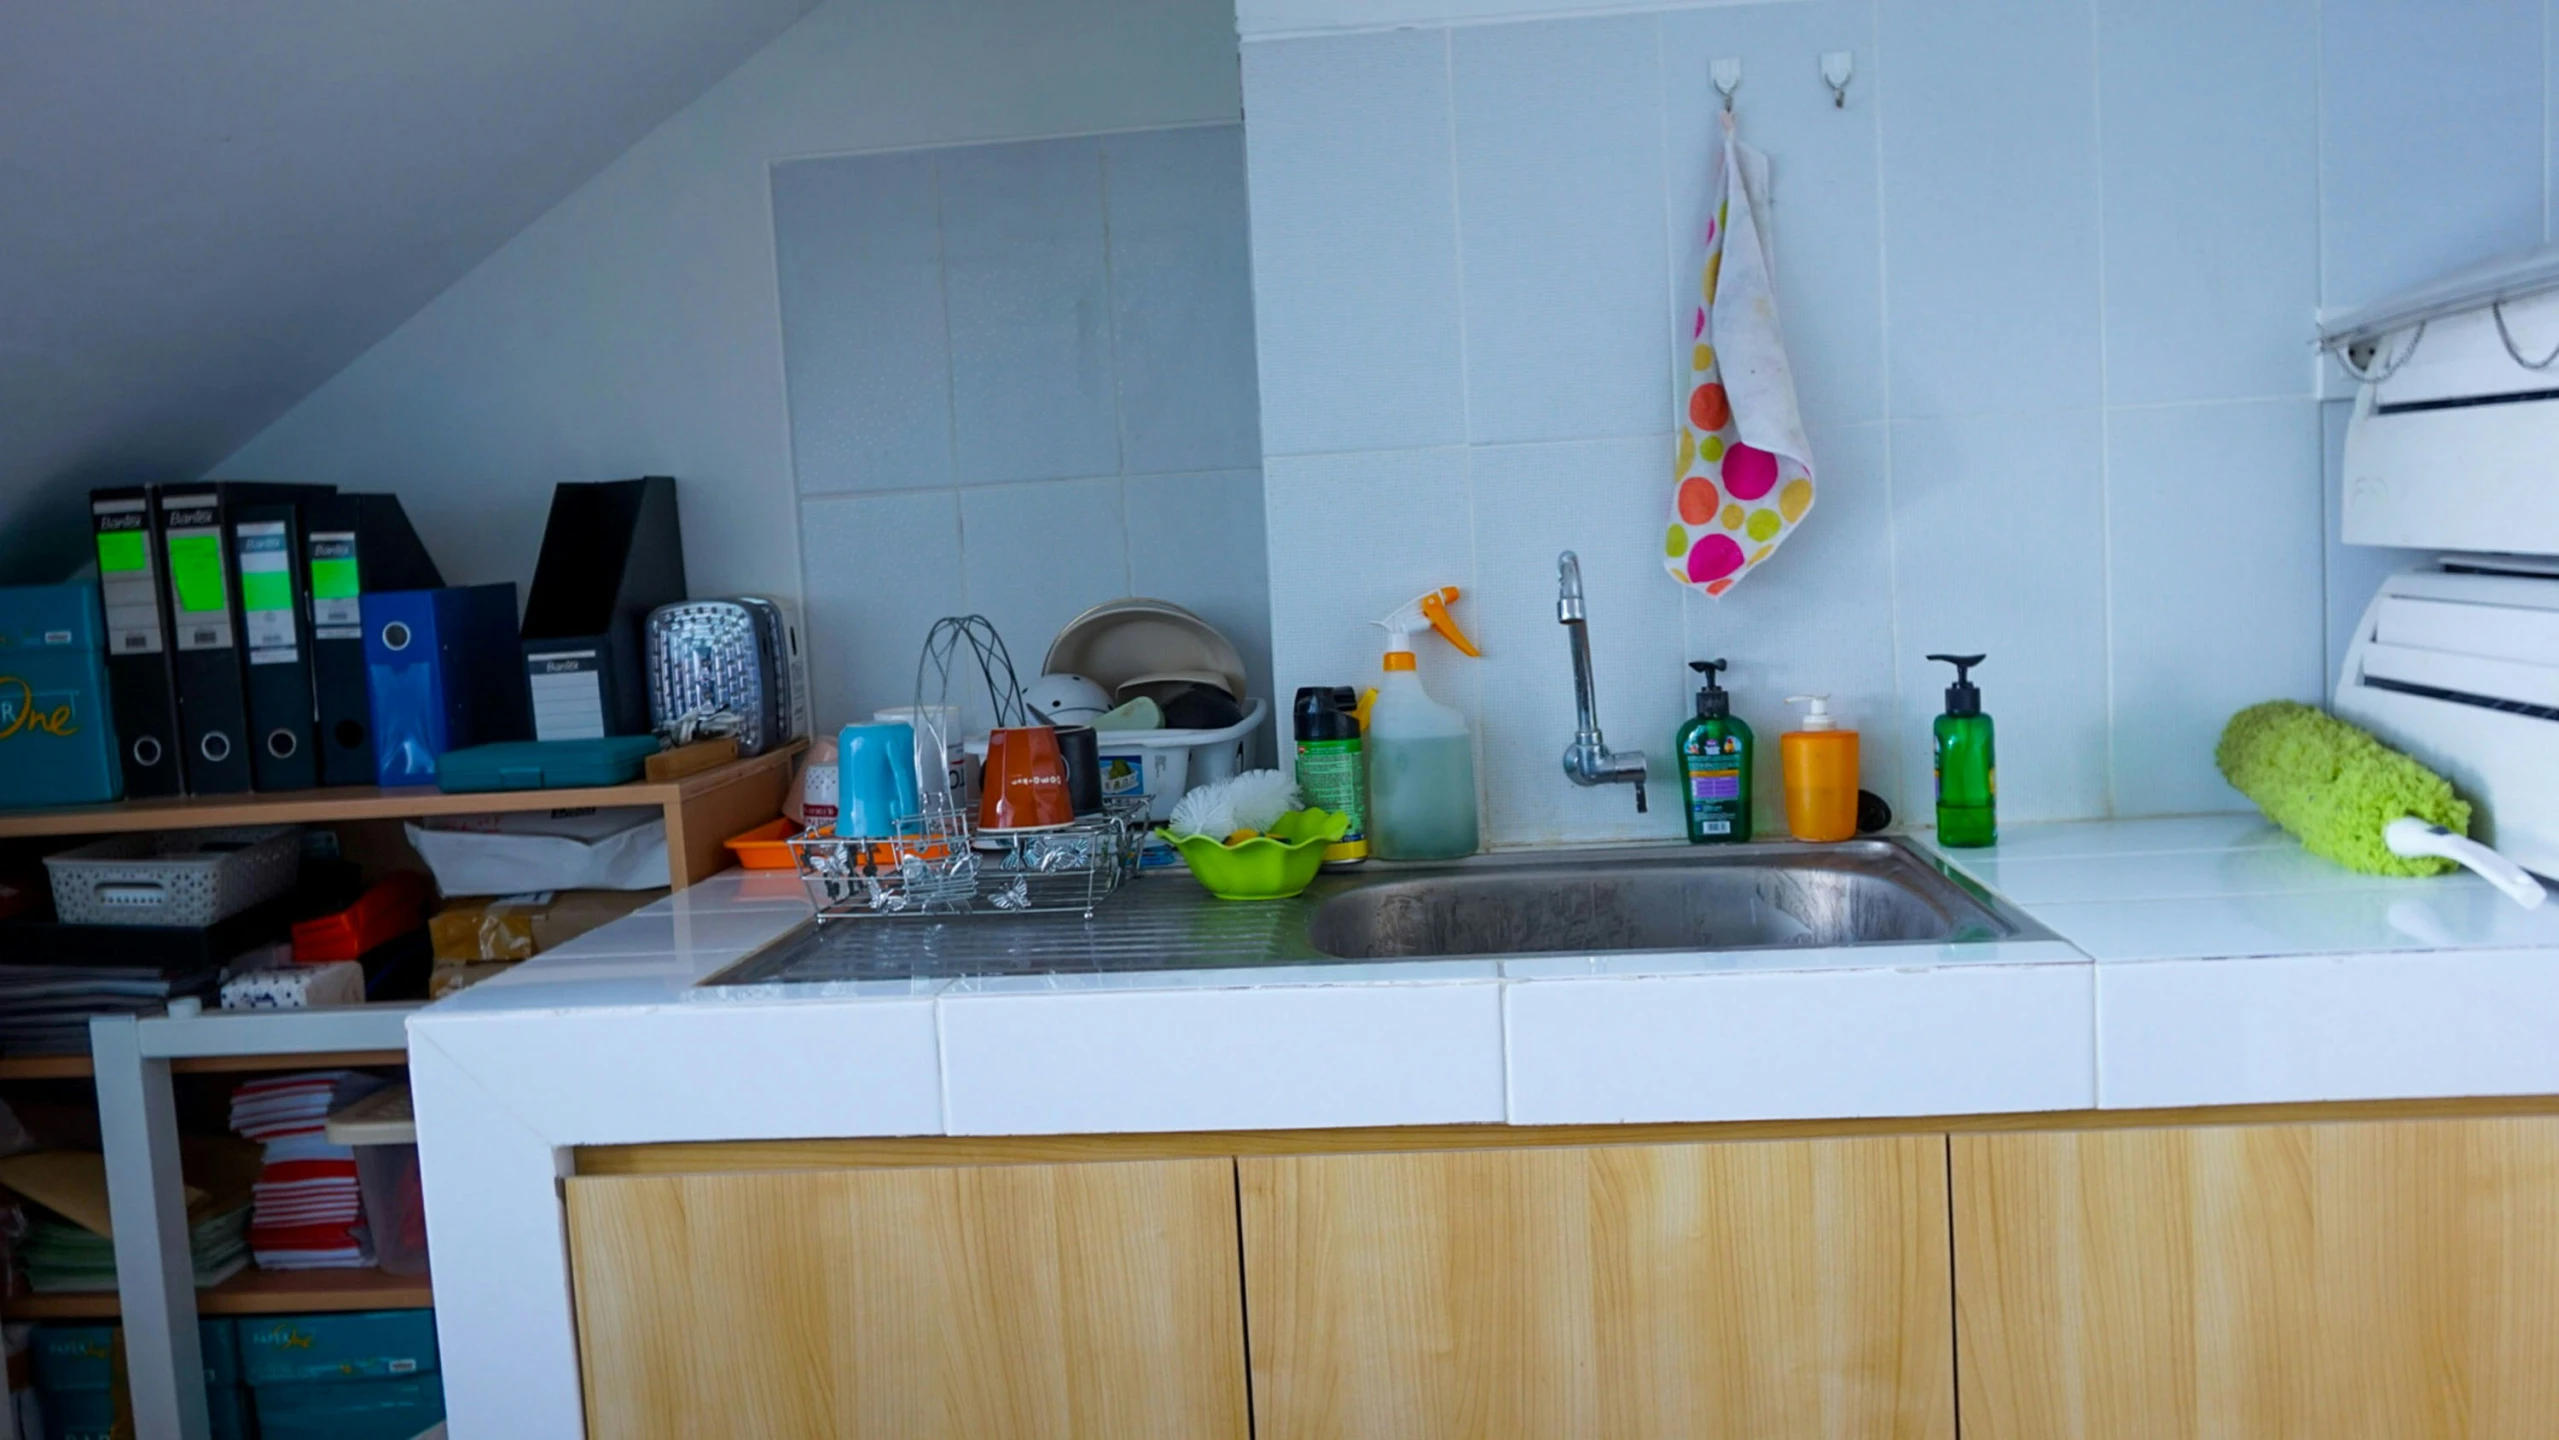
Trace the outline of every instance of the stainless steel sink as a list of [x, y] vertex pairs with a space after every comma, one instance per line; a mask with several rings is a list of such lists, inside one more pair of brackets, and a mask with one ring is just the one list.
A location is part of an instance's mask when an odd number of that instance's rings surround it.
[[1531, 859], [1358, 884], [1324, 898], [1309, 920], [1309, 940], [1326, 955], [1356, 959], [1738, 950], [1783, 946], [1847, 946], [2007, 938], [2028, 921], [2000, 913], [1994, 899], [1958, 884], [1933, 863], [1891, 841], [1826, 846], [1762, 845], [1707, 852]]
[[720, 989], [940, 977], [1230, 968], [1374, 961], [1937, 944], [2049, 938], [2049, 932], [1956, 872], [1901, 841], [1876, 839], [1833, 845], [1664, 846], [1494, 854], [1433, 866], [1373, 864], [1363, 872], [1325, 876], [1294, 901], [1260, 903], [1218, 902], [1184, 875], [1148, 876], [1120, 889], [1090, 921], [1077, 916], [864, 919], [805, 926], [702, 983]]

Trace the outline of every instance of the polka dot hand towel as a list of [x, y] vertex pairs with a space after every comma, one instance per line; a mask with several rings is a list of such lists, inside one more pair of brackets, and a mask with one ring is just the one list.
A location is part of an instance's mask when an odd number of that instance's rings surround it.
[[1719, 597], [1770, 557], [1808, 516], [1815, 499], [1815, 479], [1779, 325], [1767, 239], [1759, 218], [1767, 187], [1767, 158], [1737, 140], [1729, 111], [1723, 117], [1720, 178], [1701, 239], [1705, 253], [1697, 302], [1690, 325], [1692, 353], [1678, 424], [1673, 511], [1666, 538], [1666, 567], [1675, 579]]

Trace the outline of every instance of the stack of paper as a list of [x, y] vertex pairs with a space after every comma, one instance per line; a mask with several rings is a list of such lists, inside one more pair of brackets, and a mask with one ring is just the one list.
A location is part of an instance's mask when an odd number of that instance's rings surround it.
[[373, 1264], [352, 1149], [328, 1143], [324, 1131], [330, 1111], [380, 1087], [381, 1081], [353, 1072], [324, 1070], [248, 1081], [233, 1093], [230, 1124], [241, 1136], [266, 1143], [263, 1165], [255, 1185], [249, 1243], [258, 1265], [266, 1269], [356, 1268]]
[[[45, 1293], [114, 1290], [116, 1281], [103, 1156], [93, 1151], [41, 1151], [0, 1159], [0, 1182], [32, 1202], [28, 1235], [17, 1248], [32, 1290]], [[189, 1182], [183, 1189], [190, 1215], [190, 1242], [196, 1285], [209, 1288], [245, 1268], [250, 1260], [247, 1236], [250, 1219], [247, 1180], [236, 1140], [187, 1137], [182, 1142], [182, 1167], [191, 1180], [203, 1180], [210, 1190]]]
[[0, 1053], [15, 1055], [88, 1053], [88, 1020], [92, 1015], [157, 1013], [172, 996], [214, 994], [220, 979], [219, 967], [187, 972], [140, 966], [0, 965]]

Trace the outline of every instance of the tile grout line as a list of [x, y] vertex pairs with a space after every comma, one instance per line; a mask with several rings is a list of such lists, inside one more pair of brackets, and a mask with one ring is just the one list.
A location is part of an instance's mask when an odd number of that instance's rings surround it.
[[1116, 471], [1113, 480], [1118, 512], [1121, 545], [1123, 595], [1136, 595], [1133, 546], [1130, 542], [1127, 474], [1129, 470], [1123, 380], [1118, 350], [1117, 257], [1111, 215], [1110, 161], [1106, 145], [1096, 142], [1096, 163], [1100, 196], [1105, 290], [1104, 324], [1111, 370], [1110, 392], [1113, 412]]
[[1885, 139], [1885, 116], [1890, 71], [1885, 56], [1881, 0], [1870, 0], [1868, 19], [1876, 75], [1870, 84], [1877, 225], [1879, 365], [1883, 408], [1882, 443], [1888, 609], [1890, 621], [1891, 691], [1889, 752], [1905, 827], [1916, 821], [1915, 779], [1910, 761], [1904, 678], [1903, 600], [1899, 569], [1899, 520], [1895, 473], [1895, 435], [1898, 417], [1894, 410]]
[[958, 406], [956, 392], [956, 347], [951, 334], [946, 222], [941, 167], [937, 157], [931, 164], [935, 227], [937, 298], [944, 343], [944, 372], [946, 407], [947, 485], [923, 488], [947, 492], [956, 546], [960, 603], [964, 613], [970, 610], [966, 553], [966, 529], [959, 480]]
[[2099, 493], [2100, 505], [2101, 653], [2104, 664], [2104, 772], [2100, 793], [2103, 813], [2111, 819], [2117, 817], [2118, 709], [2114, 543], [2112, 504], [2111, 389], [2107, 268], [2104, 67], [2097, 0], [2087, 0], [2090, 31], [2092, 148], [2096, 186], [2096, 286], [2099, 377]]
[[[1466, 505], [1468, 541], [1467, 588], [1482, 592], [1479, 519], [1472, 464], [1474, 440], [1469, 346], [1468, 301], [1460, 178], [1458, 90], [1454, 61], [1454, 26], [1441, 26], [1439, 32], [1443, 53], [1450, 217], [1458, 331], [1457, 338], [1461, 412], [1460, 458]], [[1469, 727], [1479, 833], [1491, 829], [1482, 823], [1491, 806], [1483, 727], [1481, 676], [1471, 667], [1464, 672], [1475, 699], [1474, 718]]]

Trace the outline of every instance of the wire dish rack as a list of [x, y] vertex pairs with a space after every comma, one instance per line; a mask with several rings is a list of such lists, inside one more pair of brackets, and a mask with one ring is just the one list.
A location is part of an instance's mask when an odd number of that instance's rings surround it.
[[1089, 918], [1104, 899], [1135, 874], [1147, 827], [1145, 800], [1107, 800], [1103, 812], [1048, 831], [991, 833], [979, 830], [965, 814], [943, 809], [899, 822], [891, 838], [841, 839], [821, 828], [788, 842], [820, 922], [862, 918], [1079, 913]]

